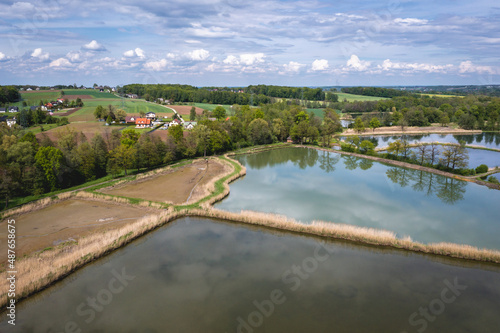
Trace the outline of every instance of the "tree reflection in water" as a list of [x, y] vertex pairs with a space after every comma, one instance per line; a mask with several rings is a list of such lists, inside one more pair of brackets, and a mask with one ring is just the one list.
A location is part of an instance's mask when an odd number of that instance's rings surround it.
[[344, 155], [343, 158], [346, 169], [350, 170], [354, 170], [358, 168], [358, 167], [363, 170], [367, 170], [371, 168], [373, 165], [373, 161], [368, 159], [360, 158], [348, 155]]
[[318, 163], [319, 161], [319, 167], [324, 171], [327, 173], [334, 172], [335, 170], [335, 164], [337, 164], [340, 160], [340, 156], [339, 154], [335, 154], [324, 151], [322, 151], [319, 156]]
[[411, 186], [413, 190], [423, 192], [429, 195], [435, 194], [444, 203], [452, 205], [459, 201], [464, 199], [467, 183], [464, 181], [454, 179], [419, 170], [401, 168], [399, 167], [392, 167], [387, 170], [386, 175], [392, 182], [401, 186], [402, 187]]

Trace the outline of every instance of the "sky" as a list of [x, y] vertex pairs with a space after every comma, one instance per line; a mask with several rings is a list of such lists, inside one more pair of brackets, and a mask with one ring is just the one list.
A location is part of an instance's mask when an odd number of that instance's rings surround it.
[[252, 84], [269, 84], [295, 86], [346, 86], [353, 85], [376, 86], [415, 85], [487, 85], [500, 83], [500, 3], [494, 0], [417, 0], [351, 0], [347, 1], [231, 0], [166, 0], [120, 0], [116, 1], [76, 0], [0, 1], [0, 84], [29, 84], [40, 85], [73, 84], [90, 86], [94, 83], [113, 86], [134, 83], [178, 83], [199, 86], [246, 86]]

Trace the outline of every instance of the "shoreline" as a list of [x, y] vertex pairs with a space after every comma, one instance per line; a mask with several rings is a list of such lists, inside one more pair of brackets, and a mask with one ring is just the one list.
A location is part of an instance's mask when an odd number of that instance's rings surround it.
[[[491, 264], [497, 266], [500, 262], [500, 250], [482, 249], [473, 246], [450, 243], [435, 243], [425, 244], [413, 241], [409, 237], [401, 239], [396, 237], [393, 232], [380, 229], [362, 227], [346, 224], [318, 221], [309, 224], [305, 224], [285, 216], [248, 211], [237, 213], [222, 211], [213, 207], [214, 203], [224, 199], [230, 192], [229, 183], [247, 174], [245, 167], [229, 156], [240, 154], [236, 151], [217, 157], [223, 163], [230, 164], [232, 168], [218, 177], [214, 177], [209, 185], [210, 194], [193, 204], [172, 206], [105, 234], [95, 234], [79, 239], [78, 242], [59, 247], [49, 251], [34, 253], [17, 261], [18, 271], [18, 297], [15, 301], [20, 301], [49, 287], [99, 258], [107, 255], [146, 234], [166, 224], [183, 217], [194, 216], [218, 219], [235, 223], [242, 223], [297, 234], [314, 236], [332, 240], [348, 241], [353, 243], [425, 254], [446, 258]], [[385, 163], [385, 159], [370, 156], [315, 147], [282, 144], [259, 147], [241, 153], [249, 153], [291, 147], [309, 148], [366, 158]], [[46, 198], [32, 204], [40, 210], [56, 202], [76, 197], [88, 197], [85, 190], [73, 192], [65, 192], [54, 198]], [[3, 308], [7, 303], [7, 280], [0, 282], [0, 304]], [[149, 202], [140, 200], [132, 203], [124, 197], [122, 204], [151, 207]], [[403, 162], [387, 160], [391, 164], [423, 170], [422, 167]], [[91, 198], [100, 201], [111, 201], [104, 195]], [[449, 176], [444, 172], [432, 168], [432, 172]], [[452, 178], [462, 179], [453, 174]]]

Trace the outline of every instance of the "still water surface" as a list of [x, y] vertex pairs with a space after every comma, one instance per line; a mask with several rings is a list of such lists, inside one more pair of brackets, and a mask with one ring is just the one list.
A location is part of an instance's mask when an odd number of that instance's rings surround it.
[[[316, 238], [292, 235], [200, 218], [184, 218], [172, 223], [83, 269], [29, 300], [18, 305], [17, 326], [0, 323], [1, 332], [147, 332], [382, 332], [455, 332], [497, 332], [500, 322], [500, 270], [496, 267], [401, 252], [384, 250], [338, 242], [325, 242]], [[271, 299], [277, 301], [270, 306]]]
[[480, 247], [500, 249], [500, 222], [498, 218], [500, 197], [500, 191], [492, 190], [482, 186], [421, 171], [387, 165], [364, 159], [304, 148], [286, 148], [235, 157], [247, 168], [247, 176], [232, 183], [230, 195], [215, 207], [230, 211], [251, 210], [285, 215], [306, 223], [316, 220], [330, 221], [393, 231], [400, 237], [410, 235], [414, 240], [426, 243], [437, 242], [448, 242], [473, 245]]

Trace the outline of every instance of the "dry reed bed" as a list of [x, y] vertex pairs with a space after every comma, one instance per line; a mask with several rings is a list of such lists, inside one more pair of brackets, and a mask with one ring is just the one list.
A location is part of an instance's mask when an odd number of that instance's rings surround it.
[[[59, 246], [52, 250], [34, 254], [30, 256], [17, 261], [17, 280], [16, 284], [17, 298], [19, 300], [27, 297], [34, 293], [43, 289], [96, 259], [128, 243], [146, 233], [156, 228], [177, 218], [184, 216], [186, 212], [175, 212], [171, 209], [167, 211], [156, 215], [150, 215], [117, 229], [84, 237], [75, 242], [63, 246]], [[0, 306], [3, 307], [7, 304], [7, 298], [8, 282], [5, 278], [0, 281]]]
[[345, 240], [361, 243], [379, 246], [390, 247], [412, 251], [445, 256], [456, 258], [495, 263], [500, 263], [500, 251], [485, 249], [481, 249], [472, 246], [449, 243], [438, 243], [424, 244], [413, 241], [409, 236], [402, 239], [397, 238], [393, 232], [378, 229], [321, 221], [314, 221], [310, 224], [304, 224], [288, 217], [273, 214], [250, 211], [242, 211], [239, 213], [228, 212], [215, 209], [210, 209], [206, 210], [191, 210], [188, 215], [217, 218], [229, 221], [233, 221], [300, 233]]

